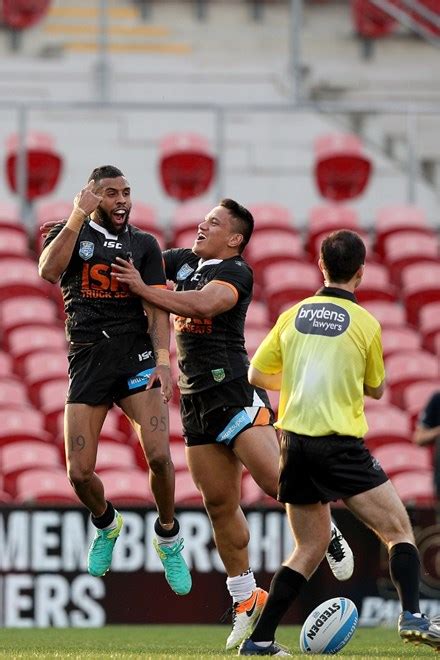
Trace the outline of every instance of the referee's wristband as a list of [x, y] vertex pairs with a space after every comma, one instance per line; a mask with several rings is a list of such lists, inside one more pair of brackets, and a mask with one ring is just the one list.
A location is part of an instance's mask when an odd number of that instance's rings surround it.
[[76, 233], [80, 232], [86, 218], [86, 214], [81, 208], [77, 206], [73, 210], [68, 219], [65, 226]]
[[163, 366], [170, 367], [170, 358], [169, 351], [166, 349], [157, 349], [156, 352], [157, 358], [156, 362], [156, 366]]

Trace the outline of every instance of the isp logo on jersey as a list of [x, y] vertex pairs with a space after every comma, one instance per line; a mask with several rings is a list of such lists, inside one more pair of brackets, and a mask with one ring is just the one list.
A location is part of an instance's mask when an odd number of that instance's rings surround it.
[[92, 242], [88, 241], [80, 241], [79, 255], [82, 259], [87, 261], [88, 260], [93, 256], [94, 252], [94, 245]]

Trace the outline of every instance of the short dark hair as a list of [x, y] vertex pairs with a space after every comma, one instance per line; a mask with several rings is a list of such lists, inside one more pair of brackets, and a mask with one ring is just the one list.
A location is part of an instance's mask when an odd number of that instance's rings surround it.
[[237, 222], [238, 228], [238, 232], [243, 235], [243, 240], [239, 247], [239, 253], [241, 254], [248, 243], [253, 232], [254, 226], [254, 218], [249, 210], [232, 199], [226, 198], [221, 201], [219, 205], [227, 209], [231, 215]]
[[94, 180], [96, 183], [105, 178], [116, 178], [124, 175], [121, 170], [114, 166], [110, 165], [104, 165], [94, 169], [89, 177], [88, 181]]
[[365, 244], [359, 235], [355, 232], [349, 230], [341, 229], [331, 233], [322, 241], [320, 254], [324, 267], [331, 282], [342, 283], [348, 282], [365, 262], [366, 250]]

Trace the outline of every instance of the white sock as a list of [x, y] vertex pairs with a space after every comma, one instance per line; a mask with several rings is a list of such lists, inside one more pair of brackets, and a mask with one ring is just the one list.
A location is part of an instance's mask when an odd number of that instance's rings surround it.
[[274, 642], [270, 641], [259, 641], [257, 642], [252, 642], [257, 646], [263, 648], [268, 648]]
[[244, 601], [248, 599], [256, 588], [256, 581], [252, 570], [250, 569], [240, 575], [232, 577], [228, 577], [226, 581], [227, 588], [232, 598], [234, 603]]
[[170, 546], [170, 547], [176, 543], [179, 539], [179, 533], [171, 537], [163, 537], [157, 534], [156, 535], [157, 540], [160, 545]]

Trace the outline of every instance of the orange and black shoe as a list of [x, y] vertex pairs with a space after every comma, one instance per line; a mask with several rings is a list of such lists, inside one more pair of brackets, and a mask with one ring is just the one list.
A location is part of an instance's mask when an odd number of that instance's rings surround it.
[[268, 597], [268, 593], [260, 588], [256, 588], [248, 599], [234, 604], [232, 611], [232, 630], [226, 642], [226, 650], [230, 650], [239, 646], [244, 640], [250, 636], [258, 620], [265, 603]]

